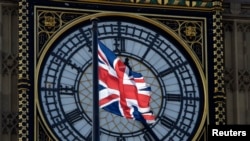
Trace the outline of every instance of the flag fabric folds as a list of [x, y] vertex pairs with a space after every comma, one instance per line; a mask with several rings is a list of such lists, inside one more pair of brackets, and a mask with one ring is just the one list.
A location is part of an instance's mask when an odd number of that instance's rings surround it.
[[130, 119], [132, 119], [147, 123], [151, 123], [155, 122], [155, 117], [151, 111], [149, 106], [151, 95], [151, 89], [145, 81], [143, 77], [140, 73], [134, 72], [127, 66], [110, 50], [100, 41], [98, 41], [98, 60], [99, 82], [99, 103], [100, 107], [107, 111], [120, 116]]

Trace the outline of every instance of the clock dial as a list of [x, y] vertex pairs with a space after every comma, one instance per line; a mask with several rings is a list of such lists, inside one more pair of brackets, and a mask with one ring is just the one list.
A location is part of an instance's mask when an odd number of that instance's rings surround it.
[[[201, 71], [195, 62], [195, 57], [191, 56], [188, 48], [178, 42], [177, 39], [173, 38], [165, 27], [143, 17], [119, 15], [101, 16], [98, 25], [98, 38], [118, 56], [123, 60], [128, 59], [129, 65], [133, 71], [140, 72], [144, 76], [147, 83], [150, 84], [152, 91], [150, 106], [156, 117], [156, 122], [149, 126], [160, 141], [183, 140], [188, 140], [193, 139], [200, 127], [204, 124], [205, 108], [205, 94]], [[84, 18], [67, 26], [51, 40], [42, 53], [38, 68], [39, 72], [38, 77], [38, 105], [45, 123], [49, 129], [55, 136], [58, 140], [81, 141], [87, 141], [91, 140], [92, 132], [92, 116], [93, 112], [92, 103], [92, 38], [92, 25], [88, 18]], [[100, 139], [112, 141], [154, 141], [152, 134], [138, 121], [123, 118], [100, 109]]]

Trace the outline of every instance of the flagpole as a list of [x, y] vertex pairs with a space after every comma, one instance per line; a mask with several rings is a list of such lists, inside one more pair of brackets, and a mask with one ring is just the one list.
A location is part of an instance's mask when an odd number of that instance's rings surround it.
[[93, 18], [92, 20], [91, 18], [92, 24], [92, 54], [93, 72], [93, 107], [93, 113], [92, 124], [93, 122], [92, 129], [92, 141], [100, 141], [99, 130], [100, 123], [99, 122], [99, 100], [98, 81], [98, 47], [97, 40], [98, 42], [97, 27], [97, 23], [98, 19], [97, 18]]

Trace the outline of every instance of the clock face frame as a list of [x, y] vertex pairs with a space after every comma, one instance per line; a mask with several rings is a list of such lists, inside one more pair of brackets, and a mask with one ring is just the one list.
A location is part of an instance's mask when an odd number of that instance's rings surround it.
[[[123, 59], [128, 58], [131, 67], [133, 71], [140, 72], [144, 76], [147, 83], [151, 85], [152, 91], [150, 107], [156, 116], [156, 122], [149, 126], [160, 140], [187, 140], [196, 139], [205, 123], [207, 102], [206, 97], [205, 80], [201, 66], [197, 58], [188, 46], [175, 34], [165, 26], [157, 22], [142, 16], [138, 16], [130, 14], [114, 13], [104, 13], [80, 18], [70, 23], [55, 34], [45, 47], [41, 54], [37, 67], [38, 72], [36, 81], [37, 91], [37, 104], [38, 110], [47, 129], [53, 134], [55, 138], [63, 140], [91, 140], [92, 124], [91, 117], [93, 113], [92, 108], [92, 38], [92, 27], [90, 19], [94, 16], [98, 17], [98, 39], [100, 40], [116, 54]], [[112, 114], [100, 109], [100, 136], [101, 140], [107, 140], [111, 141], [120, 140], [153, 141], [151, 133], [146, 130], [140, 122], [123, 118]]]

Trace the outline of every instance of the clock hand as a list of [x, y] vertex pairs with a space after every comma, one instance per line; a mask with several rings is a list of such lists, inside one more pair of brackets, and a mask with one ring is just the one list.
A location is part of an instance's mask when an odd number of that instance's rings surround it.
[[124, 64], [131, 70], [132, 70], [131, 66], [129, 64], [129, 60], [130, 59], [126, 58]]
[[[156, 141], [160, 141], [156, 135], [146, 122], [141, 122], [143, 125], [155, 140]], [[129, 59], [127, 58], [125, 58], [124, 64], [131, 70], [132, 70], [131, 66], [129, 64]]]
[[160, 141], [160, 140], [154, 132], [149, 126], [146, 122], [141, 122], [146, 129], [151, 135], [155, 141]]

